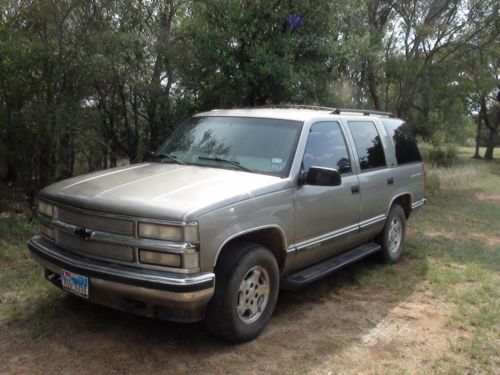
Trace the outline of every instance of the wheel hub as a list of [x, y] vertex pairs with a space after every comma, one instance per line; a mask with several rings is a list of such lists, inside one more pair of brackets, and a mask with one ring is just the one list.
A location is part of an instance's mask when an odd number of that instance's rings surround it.
[[269, 275], [265, 268], [259, 266], [255, 266], [248, 271], [243, 278], [240, 284], [238, 292], [238, 299], [237, 310], [239, 318], [245, 323], [248, 324], [255, 322], [262, 314], [268, 302], [270, 293], [270, 280]]
[[394, 254], [398, 251], [401, 243], [402, 237], [402, 224], [399, 218], [395, 217], [393, 219], [390, 224], [388, 235], [388, 244], [389, 252]]

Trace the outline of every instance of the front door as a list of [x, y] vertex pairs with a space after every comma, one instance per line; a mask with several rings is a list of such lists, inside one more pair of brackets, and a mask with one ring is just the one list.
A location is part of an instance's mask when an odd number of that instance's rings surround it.
[[297, 188], [294, 194], [295, 206], [295, 242], [297, 249], [296, 265], [300, 268], [319, 261], [347, 249], [355, 240], [358, 230], [358, 225], [360, 210], [360, 201], [358, 176], [353, 173], [351, 166], [352, 158], [347, 148], [344, 134], [341, 125], [334, 121], [316, 122], [311, 127], [303, 160], [303, 169], [306, 173], [311, 166], [334, 168], [342, 174], [342, 182], [340, 186], [322, 186], [302, 185]]

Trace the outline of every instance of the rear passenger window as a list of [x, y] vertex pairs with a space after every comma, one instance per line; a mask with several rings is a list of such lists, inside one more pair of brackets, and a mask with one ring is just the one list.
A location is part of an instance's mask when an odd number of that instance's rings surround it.
[[351, 166], [345, 141], [340, 125], [336, 122], [319, 122], [312, 125], [311, 129], [309, 134], [303, 161], [304, 170], [307, 172], [311, 166], [323, 167], [336, 169], [342, 174], [351, 173]]
[[415, 140], [408, 126], [400, 120], [392, 119], [384, 119], [382, 122], [394, 146], [396, 158], [398, 165], [418, 162], [422, 162], [422, 159]]
[[350, 121], [348, 124], [355, 142], [360, 164], [361, 170], [367, 170], [386, 166], [385, 156], [380, 137], [374, 123], [366, 121]]

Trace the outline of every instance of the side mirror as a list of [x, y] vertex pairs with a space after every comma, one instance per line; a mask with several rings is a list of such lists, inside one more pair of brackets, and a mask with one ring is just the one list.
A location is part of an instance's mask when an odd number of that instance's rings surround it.
[[142, 158], [142, 162], [148, 162], [153, 160], [155, 153], [153, 151], [149, 151], [145, 153]]
[[337, 186], [341, 185], [341, 176], [338, 170], [330, 168], [318, 167], [313, 166], [309, 168], [306, 176], [305, 183], [309, 185], [324, 186]]

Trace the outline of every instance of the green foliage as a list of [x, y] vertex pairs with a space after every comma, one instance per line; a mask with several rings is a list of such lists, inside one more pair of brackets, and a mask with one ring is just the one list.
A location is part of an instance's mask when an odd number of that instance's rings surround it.
[[279, 1], [259, 1], [247, 2], [234, 0], [226, 1], [193, 2], [191, 17], [183, 20], [182, 29], [182, 36], [187, 43], [183, 58], [185, 66], [182, 85], [196, 93], [199, 108], [209, 109], [215, 107], [249, 106], [285, 102], [314, 103], [320, 104], [323, 100], [329, 72], [333, 67], [335, 59], [334, 49], [338, 43], [333, 37], [336, 33], [336, 23], [333, 18], [335, 3], [327, 0], [316, 1], [304, 0], [287, 3]]
[[425, 163], [433, 164], [439, 166], [446, 167], [450, 167], [455, 164], [458, 160], [458, 148], [453, 144], [444, 144], [442, 145], [422, 145], [421, 150], [422, 156]]
[[499, 142], [494, 90], [499, 83], [498, 4], [492, 0], [431, 1], [407, 0], [403, 2], [352, 0], [345, 2], [334, 0], [263, 1], [223, 0], [200, 1], [162, 0], [106, 0], [95, 2], [80, 0], [49, 0], [29, 1], [5, 0], [0, 3], [0, 170], [3, 178], [21, 183], [31, 200], [42, 185], [71, 175], [140, 160], [144, 152], [155, 149], [183, 120], [196, 111], [225, 107], [288, 103], [382, 109], [396, 113], [407, 121], [415, 134], [436, 145], [429, 158], [447, 165], [454, 157], [441, 143], [464, 143], [473, 137], [478, 119], [482, 124], [478, 139], [491, 150]]

